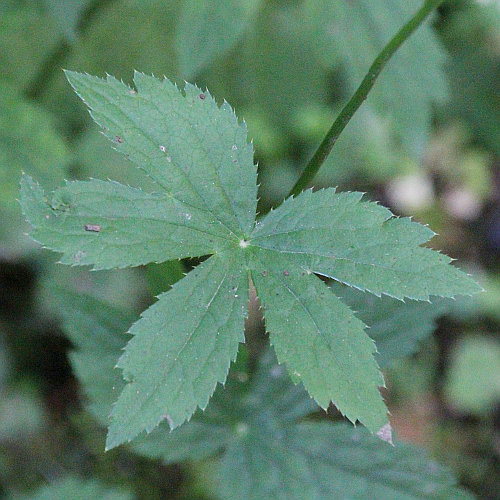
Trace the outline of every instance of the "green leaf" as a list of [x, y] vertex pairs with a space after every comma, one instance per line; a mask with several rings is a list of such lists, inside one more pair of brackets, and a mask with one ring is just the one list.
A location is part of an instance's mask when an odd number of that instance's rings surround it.
[[[367, 72], [372, 62], [384, 46], [421, 6], [421, 0], [400, 1], [396, 0], [308, 0], [304, 5], [305, 12], [304, 17], [314, 27], [318, 40], [318, 51], [323, 58], [324, 64], [330, 67], [340, 59], [344, 61], [350, 92], [355, 90]], [[447, 96], [447, 84], [443, 70], [447, 57], [429, 26], [423, 26], [400, 48], [381, 75], [366, 102], [382, 115], [391, 118], [401, 139], [410, 150], [420, 152], [428, 134], [433, 103], [444, 101]]]
[[380, 498], [391, 500], [474, 498], [458, 488], [452, 474], [436, 463], [429, 460], [423, 451], [410, 445], [398, 444], [393, 449], [360, 430], [354, 430], [342, 424], [318, 423], [300, 423], [291, 428], [271, 433], [255, 428], [242, 439], [234, 441], [223, 458], [221, 474], [221, 492], [224, 499], [249, 499], [274, 498], [283, 500], [347, 498], [352, 499]]
[[114, 407], [107, 442], [108, 449], [130, 440], [143, 430], [149, 432], [163, 420], [167, 420], [172, 430], [189, 419], [197, 407], [205, 408], [218, 382], [223, 383], [226, 378], [230, 362], [236, 358], [239, 343], [244, 341], [243, 333], [248, 295], [248, 279], [241, 260], [235, 255], [214, 255], [195, 269], [163, 295], [159, 299], [129, 331], [135, 336], [128, 344], [118, 364], [123, 370], [125, 379], [131, 382], [125, 388]]
[[209, 0], [202, 2], [195, 0], [185, 0], [182, 7], [177, 27], [177, 38], [176, 42], [181, 74], [187, 78], [193, 78], [215, 58], [220, 57], [228, 51], [239, 41], [254, 18], [260, 4], [260, 0]]
[[51, 286], [49, 290], [51, 299], [58, 307], [58, 311], [61, 316], [64, 331], [68, 336], [76, 349], [70, 353], [70, 360], [75, 374], [80, 382], [89, 401], [88, 409], [97, 420], [104, 426], [109, 425], [109, 416], [112, 404], [126, 384], [119, 371], [115, 369], [117, 360], [129, 337], [124, 334], [136, 318], [133, 315], [90, 296]]
[[[302, 386], [292, 384], [283, 366], [277, 365], [272, 352], [268, 349], [261, 357], [250, 379], [245, 364], [245, 351], [241, 348], [237, 362], [232, 367], [225, 388], [218, 387], [205, 412], [198, 411], [190, 422], [171, 432], [163, 425], [134, 443], [133, 449], [142, 455], [161, 459], [168, 463], [189, 460], [201, 460], [220, 453], [219, 487], [222, 498], [242, 499], [263, 498], [392, 498], [396, 499], [437, 498], [441, 499], [468, 498], [464, 492], [456, 488], [452, 475], [427, 458], [421, 449], [397, 443], [394, 449], [358, 429], [326, 422], [296, 422], [317, 408]], [[102, 361], [118, 357], [125, 339], [122, 333], [124, 314], [88, 297], [81, 301], [74, 295], [59, 291], [56, 295], [62, 306], [70, 306], [64, 312], [66, 330], [78, 348], [78, 356], [73, 353], [71, 360], [78, 377], [90, 399], [91, 409], [111, 409], [110, 388], [115, 382], [112, 372]], [[74, 365], [78, 358], [79, 364], [96, 366], [92, 377]]]
[[[296, 422], [314, 409], [303, 387], [293, 385], [282, 366], [277, 365], [274, 356], [268, 351], [260, 359], [257, 370], [249, 382], [241, 382], [242, 374], [233, 368], [227, 388], [216, 392], [205, 414], [197, 414], [194, 421], [185, 424], [178, 430], [184, 441], [174, 433], [168, 434], [160, 428], [133, 449], [150, 457], [162, 457], [166, 462], [207, 458], [210, 444], [214, 453], [221, 454], [219, 474], [219, 486], [221, 498], [242, 499], [281, 498], [286, 500], [307, 498], [322, 499], [338, 498], [439, 499], [473, 498], [465, 492], [456, 487], [456, 481], [448, 471], [428, 458], [424, 451], [413, 446], [399, 443], [393, 448], [359, 429], [352, 429], [345, 425], [326, 422]], [[193, 449], [187, 445], [193, 436]]]
[[230, 106], [225, 102], [220, 109], [208, 92], [203, 92], [194, 85], [186, 84], [183, 95], [176, 86], [166, 79], [162, 80], [136, 72], [134, 78], [137, 92], [110, 76], [106, 80], [67, 71], [69, 81], [91, 110], [92, 117], [104, 130], [105, 135], [114, 142], [116, 149], [124, 154], [157, 183], [158, 187], [177, 199], [209, 212], [229, 233], [246, 234], [252, 229], [255, 216], [256, 202], [256, 169], [253, 164], [253, 149], [247, 142], [246, 127], [239, 124]]
[[498, 99], [498, 83], [500, 79], [500, 57], [495, 44], [490, 42], [500, 37], [500, 11], [497, 4], [482, 4], [478, 2], [469, 2], [449, 16], [443, 30], [443, 40], [450, 52], [451, 58], [447, 67], [452, 88], [450, 105], [444, 109], [453, 118], [466, 119], [481, 141], [497, 155], [500, 155], [500, 103]]
[[285, 363], [293, 376], [302, 381], [309, 392], [322, 408], [326, 409], [332, 401], [343, 414], [353, 422], [357, 419], [373, 432], [378, 432], [387, 422], [387, 411], [377, 387], [384, 386], [384, 381], [373, 356], [375, 345], [364, 332], [364, 324], [356, 318], [350, 309], [343, 303], [322, 283], [315, 277], [309, 275], [279, 253], [261, 249], [254, 254], [250, 264], [252, 279], [264, 309], [266, 328], [269, 332], [280, 363]]
[[290, 198], [260, 221], [251, 238], [254, 245], [286, 256], [289, 261], [307, 273], [312, 272], [329, 277], [353, 287], [371, 292], [376, 295], [384, 294], [401, 299], [406, 297], [419, 300], [428, 300], [431, 295], [450, 297], [478, 292], [482, 289], [456, 267], [447, 265], [452, 261], [446, 256], [419, 246], [429, 240], [434, 234], [431, 230], [406, 218], [394, 218], [388, 209], [371, 202], [361, 202], [362, 193], [336, 193], [334, 189], [327, 189], [316, 192], [306, 191], [294, 199]]
[[76, 477], [68, 476], [38, 489], [38, 490], [29, 495], [23, 496], [24, 500], [65, 500], [79, 498], [85, 499], [96, 498], [104, 500], [130, 500], [134, 497], [131, 492], [122, 491], [105, 486], [94, 480], [84, 480]]
[[55, 191], [50, 204], [45, 200], [42, 189], [28, 176], [23, 176], [21, 190], [24, 201], [22, 205], [28, 219], [34, 228], [31, 237], [40, 242], [50, 241], [47, 247], [64, 253], [60, 263], [75, 265], [94, 265], [94, 269], [106, 269], [138, 265], [192, 256], [201, 256], [221, 250], [228, 245], [227, 234], [219, 223], [211, 217], [209, 213], [177, 200], [168, 194], [151, 194], [111, 181], [69, 182], [66, 186]]
[[433, 298], [432, 303], [409, 300], [402, 302], [386, 296], [378, 297], [346, 286], [336, 282], [331, 282], [330, 285], [335, 293], [355, 311], [357, 316], [369, 327], [368, 334], [375, 341], [377, 348], [376, 358], [381, 368], [389, 368], [398, 360], [417, 352], [420, 342], [427, 338], [436, 329], [436, 320], [450, 310], [453, 306], [450, 300]]
[[74, 41], [77, 35], [76, 30], [80, 18], [82, 14], [89, 5], [90, 0], [44, 0], [48, 10], [54, 17], [61, 30], [70, 41]]
[[135, 73], [136, 91], [110, 76], [106, 80], [69, 72], [68, 78], [118, 151], [122, 152], [155, 183], [155, 193], [112, 182], [94, 181], [69, 183], [46, 201], [41, 188], [27, 176], [22, 181], [21, 204], [34, 229], [33, 236], [47, 247], [63, 253], [62, 262], [73, 264], [90, 264], [99, 269], [213, 254], [159, 299], [129, 331], [134, 335], [119, 363], [128, 382], [113, 410], [107, 448], [129, 441], [144, 430], [150, 431], [165, 419], [173, 429], [189, 419], [198, 407], [205, 408], [218, 382], [223, 383], [242, 339], [250, 272], [265, 309], [267, 326], [281, 362], [286, 363], [295, 381], [301, 381], [324, 409], [332, 401], [354, 422], [358, 420], [387, 440], [387, 413], [377, 387], [384, 384], [373, 357], [375, 346], [363, 331], [363, 324], [313, 273], [324, 275], [376, 294], [427, 299], [430, 294], [449, 296], [472, 293], [481, 289], [457, 269], [447, 265], [451, 259], [419, 246], [434, 234], [430, 230], [407, 219], [393, 219], [390, 211], [374, 203], [361, 202], [361, 193], [338, 194], [330, 189], [316, 193], [308, 192], [287, 201], [256, 224], [256, 170], [246, 132], [226, 102], [220, 108], [209, 94], [187, 83], [182, 92], [169, 81]]

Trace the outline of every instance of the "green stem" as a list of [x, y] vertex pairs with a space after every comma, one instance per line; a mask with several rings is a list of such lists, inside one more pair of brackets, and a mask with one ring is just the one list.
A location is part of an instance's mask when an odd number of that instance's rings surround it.
[[301, 192], [309, 185], [328, 156], [339, 137], [355, 113], [367, 97], [379, 75], [387, 63], [399, 48], [422, 23], [432, 11], [433, 11], [445, 0], [426, 0], [424, 4], [421, 8], [398, 32], [388, 43], [376, 58], [360, 85], [350, 100], [341, 111], [323, 140], [296, 183], [291, 190], [288, 196], [297, 195]]

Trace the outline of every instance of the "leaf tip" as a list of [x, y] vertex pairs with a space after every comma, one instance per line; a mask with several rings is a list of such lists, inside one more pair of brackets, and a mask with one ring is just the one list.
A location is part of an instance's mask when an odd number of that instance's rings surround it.
[[394, 446], [392, 433], [392, 427], [390, 423], [387, 423], [383, 426], [382, 426], [376, 434], [380, 439], [388, 443], [393, 446]]

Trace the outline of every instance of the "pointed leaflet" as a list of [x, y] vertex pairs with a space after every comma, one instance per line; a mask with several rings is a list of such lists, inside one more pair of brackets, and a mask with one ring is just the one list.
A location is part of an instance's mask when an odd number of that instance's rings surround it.
[[450, 297], [475, 293], [482, 290], [474, 281], [455, 267], [449, 265], [452, 259], [437, 252], [418, 246], [429, 240], [434, 234], [431, 230], [406, 218], [394, 218], [388, 209], [371, 202], [361, 202], [362, 193], [336, 193], [334, 189], [327, 189], [316, 192], [307, 191], [295, 198], [289, 198], [276, 210], [267, 215], [259, 224], [251, 237], [251, 244], [284, 255], [299, 268], [332, 278], [348, 285], [379, 295], [384, 294], [401, 299], [405, 297], [426, 301], [430, 295]]
[[256, 204], [256, 169], [253, 163], [253, 147], [247, 143], [247, 132], [244, 124], [238, 124], [237, 118], [228, 104], [224, 103], [220, 108], [207, 91], [203, 92], [195, 86], [186, 83], [183, 94], [169, 79], [162, 80], [136, 72], [134, 78], [137, 92], [109, 75], [106, 80], [91, 76], [67, 71], [67, 76], [72, 86], [89, 107], [93, 118], [104, 130], [105, 135], [114, 142], [117, 150], [123, 153], [166, 191], [178, 200], [210, 213], [227, 231], [238, 235], [249, 233], [254, 223]]
[[378, 389], [384, 382], [373, 356], [375, 345], [365, 333], [363, 323], [357, 319], [349, 308], [344, 304], [317, 278], [308, 274], [293, 263], [275, 252], [260, 249], [254, 253], [251, 263], [251, 276], [264, 309], [266, 328], [269, 332], [280, 363], [286, 363], [289, 370], [295, 377], [303, 382], [305, 387], [322, 408], [326, 409], [332, 401], [343, 414], [353, 422], [360, 421], [373, 432], [378, 432], [387, 422], [387, 410]]
[[393, 448], [357, 429], [350, 428], [344, 424], [311, 422], [296, 425], [273, 433], [256, 428], [241, 440], [235, 440], [223, 457], [221, 469], [221, 495], [223, 499], [240, 500], [259, 500], [263, 498], [270, 498], [282, 500], [322, 499], [371, 499], [400, 500], [435, 499], [443, 500], [474, 499], [472, 495], [457, 487], [457, 481], [450, 472], [436, 462], [430, 461], [423, 450], [411, 445], [399, 443]]
[[113, 408], [107, 443], [108, 449], [130, 440], [145, 429], [148, 433], [163, 420], [167, 420], [171, 428], [175, 428], [191, 417], [197, 407], [205, 408], [218, 382], [224, 382], [231, 360], [235, 359], [239, 343], [244, 340], [243, 334], [248, 292], [248, 280], [241, 258], [237, 255], [217, 254], [201, 264], [159, 298], [158, 302], [148, 309], [130, 331], [133, 336], [118, 364], [129, 382]]
[[[347, 498], [379, 498], [397, 500], [472, 498], [464, 491], [459, 489], [451, 473], [427, 457], [423, 450], [413, 446], [399, 443], [393, 448], [360, 429], [353, 429], [347, 425], [313, 421], [300, 423], [296, 421], [315, 409], [303, 388], [292, 384], [283, 367], [276, 364], [275, 357], [271, 352], [264, 352], [249, 382], [242, 383], [242, 373], [236, 373], [233, 366], [226, 389], [217, 391], [206, 412], [198, 415], [193, 431], [188, 431], [194, 422], [187, 423], [179, 429], [186, 441], [178, 443], [179, 438], [159, 428], [133, 449], [143, 454], [166, 461], [189, 460], [206, 458], [210, 446], [221, 458], [219, 465], [219, 490], [221, 498], [235, 500], [259, 500], [265, 498], [289, 500]], [[200, 434], [203, 427], [205, 431], [204, 446], [200, 447]], [[193, 447], [189, 447], [189, 438], [193, 438]], [[220, 440], [216, 448], [215, 438]]]
[[42, 188], [29, 177], [24, 175], [21, 184], [21, 202], [25, 215], [33, 227], [32, 238], [42, 243], [45, 247], [64, 253], [60, 261], [65, 264], [82, 265], [93, 264], [96, 270], [138, 265], [185, 257], [201, 256], [212, 253], [230, 244], [227, 231], [207, 212], [181, 202], [166, 194], [150, 194], [118, 183], [95, 180], [87, 182], [71, 182], [54, 192], [50, 203], [45, 200]]
[[69, 159], [69, 151], [64, 141], [51, 122], [51, 115], [21, 96], [19, 92], [2, 81], [0, 85], [0, 221], [0, 245], [19, 252], [27, 242], [22, 233], [26, 231], [24, 220], [19, 210], [19, 177], [22, 171], [35, 175], [50, 187], [54, 187], [64, 179], [65, 169]]
[[[316, 422], [296, 424], [296, 420], [314, 411], [315, 406], [302, 387], [292, 384], [283, 367], [276, 364], [274, 355], [268, 351], [261, 356], [256, 371], [248, 382], [244, 366], [233, 365], [225, 388], [219, 387], [205, 412], [198, 412], [193, 419], [171, 434], [164, 425], [137, 442], [132, 449], [142, 455], [161, 459], [168, 463], [189, 460], [202, 460], [216, 454], [222, 455], [219, 473], [221, 498], [241, 499], [270, 498], [270, 491], [287, 498], [365, 498], [370, 496], [399, 499], [443, 499], [470, 498], [457, 485], [451, 474], [429, 459], [418, 448], [398, 443], [394, 449], [369, 436], [360, 429], [353, 430], [347, 426]], [[69, 304], [77, 319], [70, 312], [65, 324], [70, 330], [71, 338], [78, 343], [81, 363], [102, 366], [108, 356], [117, 356], [125, 338], [119, 329], [124, 315], [87, 297], [84, 302], [74, 300], [74, 296], [58, 293], [61, 305]], [[77, 373], [91, 401], [92, 408], [110, 408], [110, 399], [104, 388], [112, 389], [113, 378], [109, 369], [95, 371], [95, 378]], [[94, 328], [109, 334], [95, 336], [95, 345], [87, 339]], [[99, 311], [94, 318], [88, 309], [89, 305]], [[240, 350], [239, 362], [245, 350]], [[301, 487], [294, 490], [293, 484]]]

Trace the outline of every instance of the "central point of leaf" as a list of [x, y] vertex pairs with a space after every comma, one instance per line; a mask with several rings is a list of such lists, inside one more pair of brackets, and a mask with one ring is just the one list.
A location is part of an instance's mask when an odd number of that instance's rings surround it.
[[243, 239], [239, 241], [239, 246], [242, 248], [247, 248], [249, 246], [249, 242], [246, 240]]

